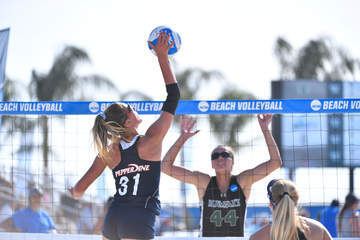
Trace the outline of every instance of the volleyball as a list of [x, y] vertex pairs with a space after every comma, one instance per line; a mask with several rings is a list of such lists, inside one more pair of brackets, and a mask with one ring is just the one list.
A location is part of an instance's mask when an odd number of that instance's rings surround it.
[[[166, 26], [159, 26], [152, 30], [148, 39], [149, 43], [150, 41], [153, 45], [156, 45], [161, 31], [167, 31], [170, 35], [168, 43], [169, 45], [172, 44], [173, 41], [175, 41], [175, 44], [169, 49], [168, 54], [171, 55], [175, 54], [176, 53], [180, 50], [181, 46], [181, 39], [179, 34], [168, 27]], [[155, 51], [154, 51], [150, 45], [151, 44], [148, 44], [149, 49], [156, 55]]]

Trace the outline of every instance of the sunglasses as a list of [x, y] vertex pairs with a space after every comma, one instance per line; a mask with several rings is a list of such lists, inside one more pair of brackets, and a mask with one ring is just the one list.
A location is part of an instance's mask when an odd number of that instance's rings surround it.
[[231, 153], [224, 151], [222, 152], [215, 152], [211, 154], [211, 160], [215, 160], [219, 158], [221, 156], [223, 158], [233, 158]]

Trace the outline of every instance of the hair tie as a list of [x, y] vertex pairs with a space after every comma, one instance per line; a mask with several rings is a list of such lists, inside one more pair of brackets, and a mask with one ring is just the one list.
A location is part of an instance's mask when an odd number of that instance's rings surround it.
[[287, 195], [292, 199], [289, 193], [288, 192], [284, 192], [281, 196], [281, 198], [279, 199], [281, 199], [286, 195]]
[[104, 112], [101, 112], [97, 115], [101, 116], [101, 118], [105, 121], [106, 120], [106, 116]]

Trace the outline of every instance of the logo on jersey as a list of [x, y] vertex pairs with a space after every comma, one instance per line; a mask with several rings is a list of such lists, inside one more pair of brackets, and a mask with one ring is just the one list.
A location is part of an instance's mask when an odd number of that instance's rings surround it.
[[213, 208], [229, 208], [240, 207], [241, 205], [240, 199], [235, 199], [223, 201], [219, 200], [213, 200], [209, 199], [208, 202], [208, 207]]
[[230, 186], [230, 191], [232, 192], [236, 192], [238, 190], [238, 186], [234, 184]]
[[141, 172], [150, 171], [150, 165], [142, 165], [132, 164], [128, 164], [128, 167], [126, 168], [121, 169], [115, 172], [115, 177], [116, 177], [128, 174], [137, 172]]

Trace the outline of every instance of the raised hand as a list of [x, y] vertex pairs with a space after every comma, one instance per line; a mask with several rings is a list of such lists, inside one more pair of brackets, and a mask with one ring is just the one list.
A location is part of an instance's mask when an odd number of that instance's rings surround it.
[[257, 115], [259, 124], [262, 130], [268, 130], [268, 126], [272, 120], [272, 114], [259, 114]]
[[181, 136], [185, 137], [187, 139], [193, 136], [199, 132], [201, 130], [195, 130], [194, 132], [193, 128], [195, 125], [197, 121], [191, 117], [186, 117], [188, 116], [184, 115], [181, 120], [181, 124], [180, 122], [181, 128]]
[[170, 33], [167, 33], [166, 29], [165, 31], [161, 31], [156, 45], [153, 45], [149, 40], [148, 42], [155, 52], [158, 57], [161, 56], [166, 55], [167, 57], [169, 49], [175, 44], [175, 41], [173, 41], [170, 45], [168, 44], [170, 36]]

